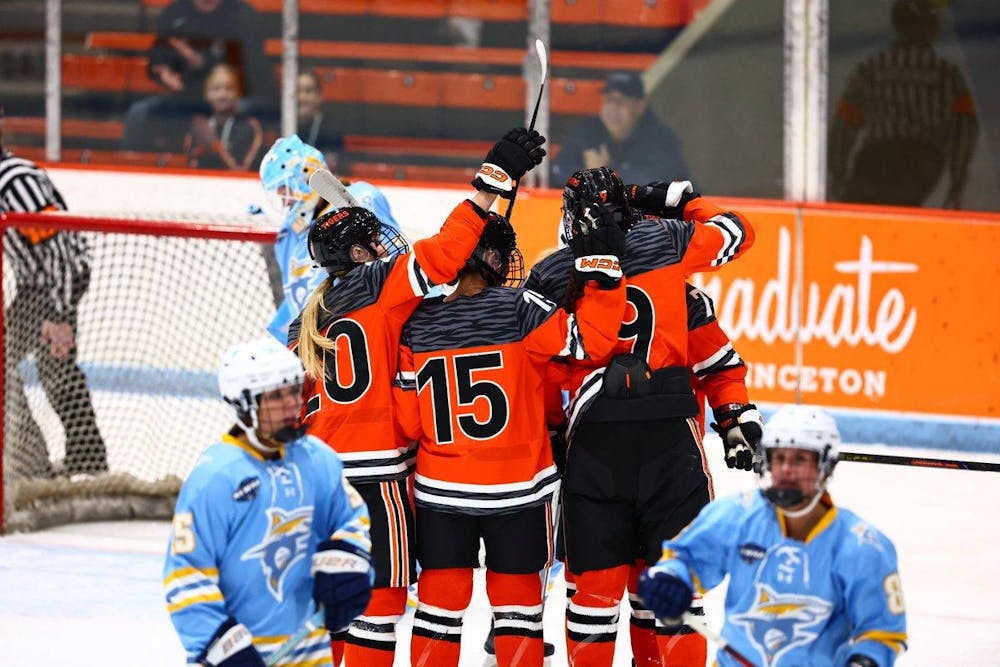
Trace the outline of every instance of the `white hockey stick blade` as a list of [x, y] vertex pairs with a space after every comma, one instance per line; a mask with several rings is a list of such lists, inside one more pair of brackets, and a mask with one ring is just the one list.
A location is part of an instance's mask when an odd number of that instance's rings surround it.
[[354, 207], [360, 206], [358, 200], [351, 194], [340, 180], [327, 169], [318, 169], [309, 176], [309, 186], [325, 200], [336, 208], [341, 208], [349, 206]]
[[535, 46], [541, 69], [541, 81], [543, 85], [547, 79], [547, 54], [545, 45], [541, 39], [536, 39]]

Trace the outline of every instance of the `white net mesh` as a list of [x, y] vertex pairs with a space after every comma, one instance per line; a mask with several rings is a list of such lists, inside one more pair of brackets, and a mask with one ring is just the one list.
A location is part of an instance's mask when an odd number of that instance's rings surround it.
[[[169, 516], [178, 487], [201, 451], [232, 424], [231, 413], [218, 397], [215, 370], [223, 352], [232, 343], [261, 336], [276, 309], [265, 254], [272, 257], [267, 229], [225, 228], [216, 221], [170, 222], [166, 230], [174, 236], [118, 232], [122, 227], [147, 229], [152, 226], [110, 218], [72, 219], [60, 216], [58, 225], [70, 227], [39, 243], [82, 236], [89, 250], [89, 283], [69, 323], [75, 333], [75, 351], [63, 357], [42, 339], [42, 323], [53, 316], [50, 291], [27, 283], [9, 239], [12, 233], [27, 233], [39, 219], [10, 217], [6, 222], [3, 278], [5, 361], [5, 398], [3, 456], [4, 522], [6, 531], [31, 529], [60, 522], [138, 516]], [[108, 231], [90, 231], [95, 225]]]

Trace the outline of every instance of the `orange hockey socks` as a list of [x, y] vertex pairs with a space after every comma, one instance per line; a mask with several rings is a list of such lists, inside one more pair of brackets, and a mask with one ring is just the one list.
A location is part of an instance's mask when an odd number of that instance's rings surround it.
[[614, 567], [575, 574], [576, 592], [568, 602], [566, 621], [567, 649], [569, 664], [574, 667], [609, 667], [613, 663], [615, 643], [617, 635], [620, 600], [628, 582], [629, 566], [623, 565]]
[[493, 609], [495, 650], [498, 667], [541, 667], [544, 659], [544, 648], [542, 636], [542, 582], [539, 574], [502, 574], [487, 570], [486, 578], [487, 592]]
[[396, 624], [405, 612], [407, 600], [407, 588], [403, 587], [373, 589], [371, 599], [364, 612], [349, 627], [344, 651], [346, 667], [392, 667], [396, 648]]
[[473, 573], [472, 568], [451, 568], [447, 569], [425, 569], [420, 572], [418, 580], [418, 594], [419, 600], [414, 619], [410, 659], [412, 667], [454, 667], [458, 665], [460, 653], [462, 619], [472, 597]]

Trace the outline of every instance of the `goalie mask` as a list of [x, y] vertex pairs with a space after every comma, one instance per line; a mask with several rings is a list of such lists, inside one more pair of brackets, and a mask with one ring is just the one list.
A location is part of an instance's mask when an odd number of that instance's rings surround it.
[[[262, 394], [278, 389], [293, 386], [302, 387], [304, 379], [304, 370], [298, 357], [273, 338], [267, 338], [235, 345], [224, 354], [218, 373], [218, 380], [221, 397], [235, 409], [238, 425], [246, 434], [249, 440], [257, 447], [266, 448], [257, 438], [257, 430], [260, 426], [259, 401]], [[272, 439], [282, 442], [288, 442], [302, 436], [305, 429], [301, 427], [284, 428], [270, 435]]]
[[263, 158], [259, 171], [262, 186], [273, 206], [286, 214], [295, 214], [307, 219], [319, 201], [319, 197], [308, 184], [309, 177], [315, 170], [326, 168], [324, 159], [319, 150], [305, 143], [296, 135], [277, 139]]
[[468, 262], [481, 273], [490, 286], [519, 287], [525, 280], [523, 257], [516, 244], [516, 234], [510, 223], [500, 214], [490, 211], [487, 215], [487, 221], [478, 243]]
[[[816, 406], [789, 404], [781, 407], [766, 421], [760, 446], [764, 456], [759, 468], [760, 486], [765, 497], [790, 516], [801, 516], [811, 510], [823, 494], [838, 459], [841, 436], [834, 420], [825, 410]], [[774, 458], [777, 451], [790, 455], [803, 452], [815, 454], [815, 462], [804, 466], [798, 466], [793, 462], [786, 465], [797, 469], [790, 472], [776, 471]], [[797, 506], [807, 500], [811, 500], [804, 509], [793, 512], [783, 509]], [[815, 479], [814, 486], [808, 488], [813, 475]]]
[[341, 277], [360, 264], [382, 258], [407, 252], [408, 246], [397, 231], [381, 222], [374, 213], [363, 207], [345, 207], [325, 214], [314, 222], [309, 230], [308, 244], [310, 255], [315, 262], [332, 276]]
[[634, 220], [627, 196], [625, 185], [618, 173], [608, 166], [578, 171], [569, 177], [563, 191], [562, 220], [560, 235], [560, 245], [566, 245], [572, 236], [572, 228], [574, 219], [581, 214], [587, 204], [598, 201], [617, 205], [622, 211], [617, 223], [626, 232], [630, 229]]

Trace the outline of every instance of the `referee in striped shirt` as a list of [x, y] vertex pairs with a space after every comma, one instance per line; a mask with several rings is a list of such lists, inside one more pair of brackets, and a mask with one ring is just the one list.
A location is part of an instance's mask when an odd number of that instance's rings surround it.
[[939, 11], [932, 0], [895, 0], [890, 13], [895, 33], [894, 43], [855, 66], [832, 121], [828, 145], [831, 201], [922, 207], [945, 171], [949, 179], [943, 207], [959, 209], [978, 132], [974, 103], [966, 81], [958, 66], [939, 56], [933, 47], [940, 25]]
[[[87, 243], [80, 233], [47, 229], [8, 226], [4, 233], [4, 260], [12, 268], [16, 283], [16, 295], [9, 305], [5, 302], [5, 376], [7, 385], [4, 400], [7, 468], [17, 477], [54, 477], [43, 435], [29, 408], [18, 365], [27, 356], [34, 355], [43, 390], [65, 429], [66, 453], [62, 472], [67, 475], [96, 474], [107, 470], [105, 444], [98, 429], [86, 379], [76, 360], [77, 305], [89, 286], [90, 271]], [[3, 147], [3, 110], [0, 106], [0, 212], [40, 212], [66, 209], [65, 203], [46, 173], [32, 162], [17, 157]]]

